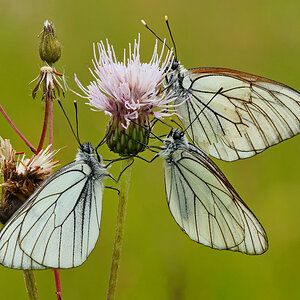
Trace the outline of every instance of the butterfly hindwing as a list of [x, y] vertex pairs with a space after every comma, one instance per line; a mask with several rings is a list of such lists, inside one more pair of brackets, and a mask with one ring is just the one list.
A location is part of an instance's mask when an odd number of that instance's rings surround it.
[[241, 199], [220, 170], [206, 155], [194, 147], [190, 145], [191, 149], [178, 149], [172, 153], [172, 162], [165, 161], [165, 178], [166, 192], [169, 208], [175, 220], [182, 230], [193, 240], [197, 242], [216, 249], [223, 249], [242, 252], [248, 254], [260, 254], [266, 251], [268, 247], [267, 237], [262, 226], [251, 211]]

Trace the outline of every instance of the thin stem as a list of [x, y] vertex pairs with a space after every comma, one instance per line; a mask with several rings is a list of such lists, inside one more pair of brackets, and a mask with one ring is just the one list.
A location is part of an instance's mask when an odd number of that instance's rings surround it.
[[[50, 148], [50, 153], [52, 153], [53, 149], [53, 103], [52, 99], [48, 98], [47, 100], [46, 98], [46, 104], [48, 104], [49, 125], [49, 144], [51, 145]], [[57, 269], [53, 269], [54, 271], [56, 287], [57, 300], [61, 300], [62, 299], [62, 295], [60, 279], [59, 271]]]
[[51, 145], [50, 152], [54, 151], [53, 150], [53, 101], [49, 99], [48, 101], [49, 103], [49, 144]]
[[43, 127], [39, 144], [37, 150], [37, 154], [43, 147], [43, 146], [47, 129], [49, 113], [49, 102], [52, 102], [47, 100], [49, 99], [46, 99], [44, 118], [44, 120]]
[[55, 278], [56, 288], [57, 300], [61, 300], [62, 298], [61, 286], [60, 281], [59, 271], [56, 269], [52, 269], [54, 270]]
[[121, 166], [121, 171], [128, 167], [128, 169], [122, 176], [120, 180], [119, 187], [120, 192], [119, 197], [118, 212], [116, 228], [112, 259], [110, 277], [108, 291], [107, 296], [107, 300], [111, 300], [115, 299], [116, 288], [117, 284], [118, 272], [120, 264], [120, 260], [122, 245], [124, 234], [125, 223], [126, 213], [126, 209], [128, 198], [129, 186], [130, 188], [131, 169], [130, 164], [132, 164], [133, 158], [129, 158], [122, 161]]
[[33, 271], [29, 270], [23, 270], [23, 272], [26, 288], [28, 295], [30, 300], [39, 300], [39, 296], [36, 284], [35, 277]]
[[1, 105], [0, 106], [0, 110], [3, 115], [7, 120], [8, 122], [20, 137], [31, 150], [32, 152], [36, 153], [37, 150], [36, 149], [24, 136], [17, 128], [7, 114]]

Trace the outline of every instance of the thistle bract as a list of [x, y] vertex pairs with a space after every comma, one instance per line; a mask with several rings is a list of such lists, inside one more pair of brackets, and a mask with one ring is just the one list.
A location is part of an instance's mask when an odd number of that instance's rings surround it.
[[112, 117], [107, 127], [107, 138], [106, 142], [111, 151], [120, 154], [120, 156], [130, 156], [138, 154], [140, 152], [144, 151], [149, 139], [149, 135], [150, 125], [149, 120], [147, 116], [141, 116], [137, 119], [135, 123], [130, 122], [127, 128], [124, 128], [122, 121], [120, 118], [112, 116]]

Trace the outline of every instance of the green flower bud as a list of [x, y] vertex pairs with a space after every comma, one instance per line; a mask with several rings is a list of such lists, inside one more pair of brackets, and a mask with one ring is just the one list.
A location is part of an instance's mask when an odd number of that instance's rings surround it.
[[61, 56], [61, 45], [59, 41], [57, 39], [54, 30], [54, 25], [47, 20], [44, 23], [44, 28], [41, 34], [41, 41], [39, 49], [39, 52], [41, 59], [51, 65], [58, 61]]

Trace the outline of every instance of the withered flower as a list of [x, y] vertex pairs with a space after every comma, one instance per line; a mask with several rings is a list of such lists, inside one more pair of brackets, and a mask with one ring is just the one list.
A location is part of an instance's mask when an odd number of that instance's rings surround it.
[[56, 90], [59, 97], [61, 91], [64, 97], [64, 90], [62, 86], [59, 82], [56, 77], [56, 75], [61, 76], [63, 75], [55, 71], [52, 67], [48, 66], [45, 66], [40, 69], [40, 73], [38, 77], [37, 78], [38, 80], [36, 85], [33, 90], [32, 95], [33, 98], [35, 98], [39, 88], [42, 83], [43, 94], [42, 95], [42, 100], [46, 99], [44, 100], [50, 99], [52, 100], [56, 98]]
[[50, 144], [46, 149], [31, 157], [32, 158], [19, 157], [11, 145], [9, 139], [3, 139], [0, 136], [0, 173], [3, 177], [1, 202], [0, 209], [0, 221], [4, 224], [12, 215], [31, 195], [35, 190], [51, 173], [53, 167], [57, 165], [58, 161], [53, 161], [52, 156], [58, 151], [50, 153]]

